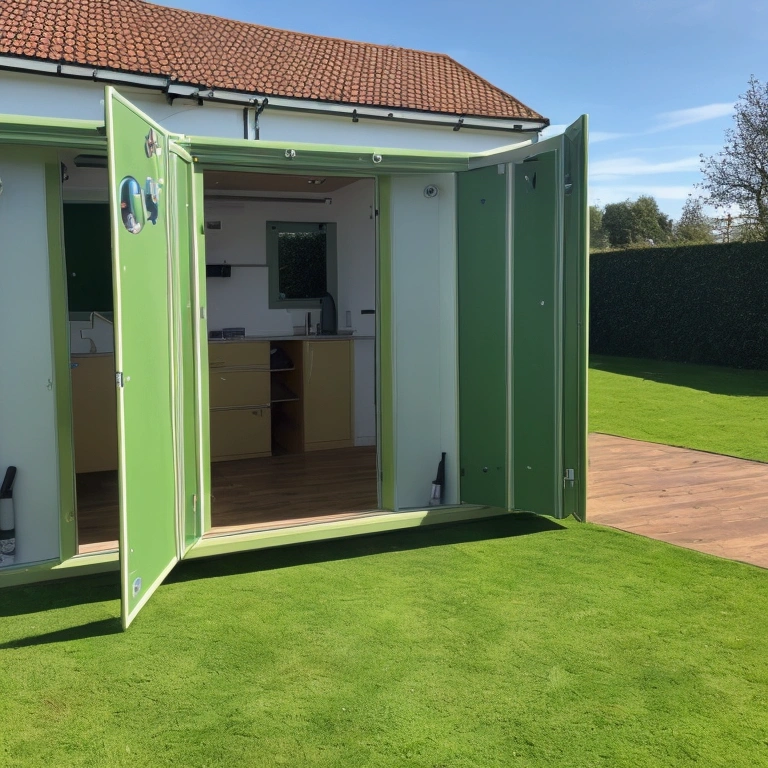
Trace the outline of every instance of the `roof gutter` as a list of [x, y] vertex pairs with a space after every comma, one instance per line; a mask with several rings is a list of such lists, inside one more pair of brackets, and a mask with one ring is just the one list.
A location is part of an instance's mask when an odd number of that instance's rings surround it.
[[365, 106], [251, 94], [236, 91], [181, 84], [173, 81], [170, 77], [122, 72], [114, 70], [10, 56], [0, 55], [0, 70], [23, 72], [29, 74], [47, 75], [155, 90], [166, 94], [169, 99], [183, 98], [196, 100], [201, 105], [206, 101], [247, 107], [268, 106], [273, 109], [350, 118], [354, 123], [363, 118], [395, 122], [452, 127], [455, 132], [464, 128], [513, 132], [539, 132], [549, 124], [548, 120], [507, 119], [452, 115], [412, 110], [400, 110], [381, 107]]

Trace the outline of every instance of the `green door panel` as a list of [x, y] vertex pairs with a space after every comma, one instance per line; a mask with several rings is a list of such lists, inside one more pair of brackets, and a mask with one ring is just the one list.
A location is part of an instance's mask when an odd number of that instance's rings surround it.
[[457, 206], [458, 232], [458, 297], [460, 498], [462, 502], [507, 508], [507, 345], [507, 199], [505, 165], [491, 166], [458, 174]]
[[173, 196], [171, 215], [173, 249], [175, 321], [175, 354], [178, 397], [176, 409], [177, 413], [179, 454], [179, 490], [182, 514], [181, 527], [182, 554], [202, 537], [202, 524], [198, 512], [200, 504], [198, 494], [198, 439], [199, 423], [197, 403], [196, 368], [196, 342], [195, 325], [197, 321], [195, 279], [194, 236], [193, 174], [191, 164], [181, 155], [171, 151], [169, 155]]
[[109, 87], [105, 93], [112, 237], [116, 369], [123, 374], [123, 386], [118, 387], [119, 472], [120, 486], [120, 547], [123, 627], [127, 627], [177, 560], [177, 461], [175, 433], [177, 387], [174, 378], [173, 351], [174, 342], [169, 202], [169, 155], [167, 134]]
[[561, 485], [560, 384], [561, 312], [558, 201], [560, 192], [557, 152], [551, 150], [514, 166], [514, 203], [512, 341], [512, 447], [513, 503], [515, 509], [561, 517], [560, 489]]
[[588, 260], [587, 147], [588, 128], [586, 115], [582, 117], [566, 129], [564, 136], [564, 178], [566, 189], [564, 200], [564, 293], [563, 382], [564, 390], [563, 413], [563, 460], [565, 469], [573, 469], [573, 480], [565, 480], [563, 493], [564, 515], [572, 515], [582, 521], [586, 520], [587, 494], [587, 381], [588, 359]]

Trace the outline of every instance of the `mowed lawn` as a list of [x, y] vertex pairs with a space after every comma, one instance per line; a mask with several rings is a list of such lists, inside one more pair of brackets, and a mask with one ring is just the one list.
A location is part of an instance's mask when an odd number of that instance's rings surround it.
[[0, 755], [5, 766], [226, 766], [488, 768], [755, 766], [768, 764], [768, 572], [597, 526], [516, 514], [485, 521], [197, 561], [179, 566], [126, 633], [118, 631], [118, 584], [114, 574], [0, 591], [0, 733]]
[[754, 371], [616, 357], [594, 356], [590, 360], [589, 407], [589, 430], [615, 435], [768, 462], [768, 371]]

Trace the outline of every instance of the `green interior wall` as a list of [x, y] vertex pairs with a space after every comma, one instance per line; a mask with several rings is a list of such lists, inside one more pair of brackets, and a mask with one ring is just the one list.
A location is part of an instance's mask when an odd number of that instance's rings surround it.
[[561, 517], [560, 490], [561, 483], [560, 382], [561, 310], [558, 207], [559, 191], [558, 152], [551, 151], [514, 166], [514, 194], [512, 360], [512, 443], [513, 501], [515, 509]]
[[507, 332], [507, 212], [506, 173], [500, 173], [507, 167], [495, 165], [458, 174], [457, 202], [458, 250], [458, 315], [460, 498], [461, 502], [507, 507]]

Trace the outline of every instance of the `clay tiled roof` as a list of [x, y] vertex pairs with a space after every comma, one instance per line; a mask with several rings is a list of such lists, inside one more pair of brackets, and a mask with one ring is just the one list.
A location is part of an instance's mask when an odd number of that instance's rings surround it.
[[445, 55], [302, 34], [150, 4], [141, 0], [0, 0], [0, 54], [98, 67], [126, 72], [167, 76], [180, 83], [264, 95], [482, 117], [543, 120], [539, 114]]

